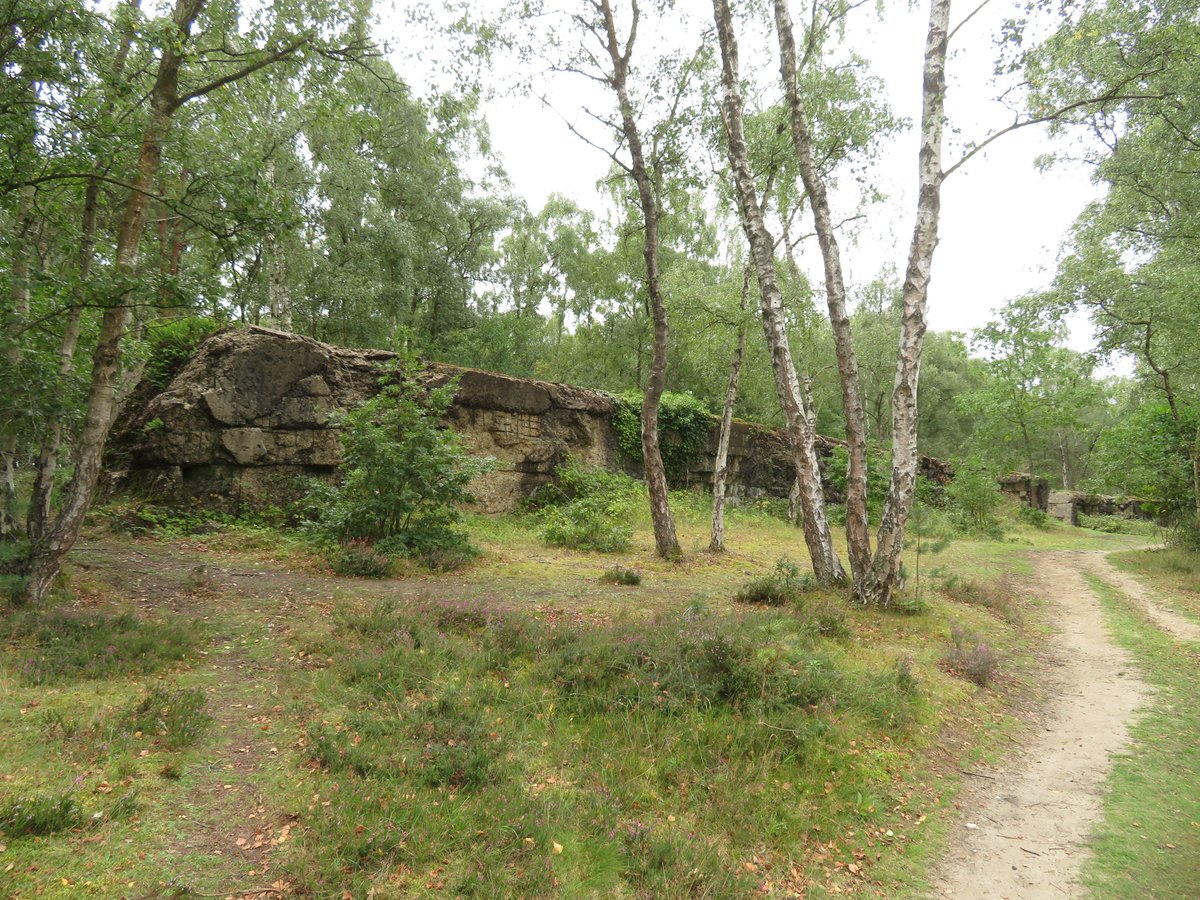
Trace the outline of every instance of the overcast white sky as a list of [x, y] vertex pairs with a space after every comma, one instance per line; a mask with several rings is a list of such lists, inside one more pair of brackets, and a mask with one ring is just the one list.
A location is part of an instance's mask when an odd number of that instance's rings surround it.
[[[945, 182], [940, 244], [935, 258], [929, 305], [931, 328], [967, 331], [986, 322], [995, 308], [1010, 299], [1047, 285], [1053, 274], [1059, 245], [1077, 214], [1098, 193], [1085, 168], [1061, 163], [1047, 173], [1038, 172], [1034, 159], [1051, 148], [1045, 133], [1029, 128], [1001, 139]], [[489, 100], [485, 109], [495, 149], [514, 185], [536, 211], [551, 193], [565, 194], [587, 208], [603, 208], [595, 183], [608, 168], [608, 158], [570, 133], [562, 118], [576, 119], [588, 86], [583, 80], [562, 76], [546, 83], [557, 111], [547, 110], [537, 99], [512, 97]], [[913, 130], [901, 135], [881, 154], [874, 174], [890, 200], [874, 208], [855, 234], [842, 237], [851, 283], [867, 282], [889, 264], [902, 273], [911, 230], [916, 184], [916, 139]], [[903, 1], [889, 2], [882, 20], [869, 10], [858, 11], [846, 41], [871, 62], [874, 72], [883, 79], [893, 112], [916, 123], [919, 117], [922, 53], [929, 6], [923, 2], [912, 9]], [[992, 37], [1012, 5], [1002, 0], [989, 5], [956, 36], [949, 68], [948, 113], [963, 139], [976, 139], [1012, 121], [1012, 113], [992, 100], [997, 90], [991, 79], [995, 50]], [[397, 49], [393, 59], [402, 76], [419, 89], [432, 72], [436, 47], [425, 45], [419, 61], [404, 51], [414, 32], [402, 25], [410, 0], [397, 0], [397, 10], [384, 16], [382, 37]], [[747, 34], [741, 47], [744, 68], [758, 58], [766, 66], [775, 67], [774, 46], [755, 46]], [[677, 0], [682, 13], [696, 21], [712, 14], [708, 0]], [[1071, 342], [1081, 350], [1090, 345], [1086, 323], [1078, 322]], [[820, 272], [815, 245], [804, 252], [811, 271]], [[654, 52], [654, 41], [644, 37], [637, 48], [644, 55]], [[977, 2], [961, 3], [955, 21], [974, 9]], [[513, 71], [496, 71], [496, 79], [512, 79]], [[604, 103], [593, 92], [588, 104]]]

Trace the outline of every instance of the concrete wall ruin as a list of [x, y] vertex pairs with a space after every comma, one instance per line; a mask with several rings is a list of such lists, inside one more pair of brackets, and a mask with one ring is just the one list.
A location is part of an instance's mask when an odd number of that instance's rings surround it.
[[[331, 412], [348, 409], [378, 390], [379, 365], [393, 356], [384, 351], [337, 348], [312, 339], [262, 328], [223, 331], [208, 338], [163, 390], [141, 384], [115, 430], [108, 462], [114, 486], [144, 490], [171, 502], [190, 502], [236, 509], [280, 502], [300, 475], [330, 476], [341, 460], [339, 433], [327, 424]], [[571, 455], [588, 466], [637, 472], [636, 464], [621, 455], [611, 423], [614, 401], [603, 392], [436, 364], [426, 367], [421, 377], [432, 386], [459, 378], [455, 399], [446, 419], [474, 454], [495, 457], [497, 466], [473, 485], [481, 510], [492, 512], [511, 510]], [[731, 437], [729, 489], [732, 498], [786, 497], [794, 476], [785, 436], [773, 428], [738, 422]], [[706, 488], [711, 482], [717, 427], [714, 419], [709, 451], [703, 453], [678, 487]], [[923, 457], [922, 472], [941, 485], [952, 476], [947, 463]], [[839, 442], [821, 438], [820, 451], [827, 456]]]

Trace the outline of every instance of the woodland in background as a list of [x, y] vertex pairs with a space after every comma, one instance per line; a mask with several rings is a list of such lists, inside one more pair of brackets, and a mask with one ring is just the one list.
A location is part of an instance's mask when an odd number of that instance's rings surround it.
[[[536, 211], [517, 196], [491, 154], [481, 110], [487, 55], [539, 39], [528, 21], [461, 22], [443, 37], [461, 73], [454, 91], [418, 97], [397, 75], [374, 40], [368, 2], [317, 0], [256, 5], [188, 0], [143, 6], [135, 0], [99, 7], [75, 0], [0, 0], [0, 305], [0, 450], [4, 463], [4, 532], [27, 533], [47, 558], [68, 550], [90, 499], [108, 426], [155, 345], [189, 342], [217, 323], [263, 323], [342, 345], [395, 348], [435, 360], [621, 392], [648, 389], [655, 367], [656, 303], [662, 306], [663, 389], [691, 394], [720, 415], [736, 350], [741, 361], [734, 411], [740, 418], [783, 424], [771, 361], [750, 296], [762, 287], [741, 234], [728, 158], [729, 85], [740, 83], [700, 15], [693, 50], [657, 58], [645, 37], [633, 58], [630, 22], [662, 11], [587, 3], [546, 42], [561, 73], [597, 65], [596, 47], [613, 51], [589, 77], [617, 91], [605, 126], [614, 167], [601, 185], [610, 213], [599, 215], [558, 196]], [[1027, 472], [1068, 488], [1135, 495], [1178, 517], [1200, 512], [1200, 318], [1196, 242], [1200, 197], [1192, 158], [1200, 145], [1200, 24], [1191, 3], [1065, 3], [1047, 40], [1025, 42], [1022, 20], [1001, 37], [1001, 66], [1027, 104], [1019, 122], [1090, 135], [1085, 146], [1107, 195], [1080, 215], [1052, 289], [1014, 300], [974, 334], [928, 333], [920, 358], [918, 442], [921, 453]], [[903, 279], [892, 270], [843, 290], [857, 364], [857, 390], [848, 394], [826, 308], [830, 281], [810, 284], [799, 261], [819, 253], [811, 223], [814, 178], [861, 187], [846, 220], [880, 202], [865, 172], [902, 126], [878, 103], [866, 61], [839, 57], [829, 45], [855, 4], [834, 4], [796, 26], [802, 51], [791, 94], [749, 93], [742, 116], [750, 189], [772, 231], [779, 317], [817, 433], [846, 434], [845, 397], [861, 399], [865, 442], [874, 460], [891, 453], [898, 338], [906, 305]], [[1100, 338], [1093, 354], [1066, 349], [1063, 317], [1074, 308], [1090, 312]], [[799, 102], [812, 127], [808, 173], [793, 148]], [[1131, 356], [1138, 366], [1131, 378], [1097, 378], [1101, 362]], [[29, 508], [17, 508], [16, 479], [22, 471], [38, 476]], [[649, 279], [648, 211], [655, 217], [654, 277]], [[732, 26], [744, 27], [751, 12], [724, 7]], [[63, 465], [75, 479], [54, 499]], [[643, 146], [640, 182], [631, 133]]]

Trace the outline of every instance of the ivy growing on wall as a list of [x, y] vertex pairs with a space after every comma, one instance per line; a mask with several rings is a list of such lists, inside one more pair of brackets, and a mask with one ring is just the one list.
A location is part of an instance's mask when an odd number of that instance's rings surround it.
[[[690, 465], [697, 461], [708, 445], [708, 435], [714, 419], [702, 402], [689, 393], [663, 392], [659, 411], [660, 451], [668, 478], [678, 479], [685, 475]], [[641, 421], [642, 395], [636, 392], [628, 392], [617, 397], [612, 423], [621, 451], [631, 459], [639, 462], [643, 460]]]

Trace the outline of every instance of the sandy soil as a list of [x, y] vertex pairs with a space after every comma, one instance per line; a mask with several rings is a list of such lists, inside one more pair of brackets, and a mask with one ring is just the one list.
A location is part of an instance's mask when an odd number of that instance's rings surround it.
[[1083, 574], [1096, 574], [1144, 606], [1158, 626], [1185, 638], [1200, 630], [1191, 622], [1158, 605], [1138, 581], [1114, 568], [1101, 553], [1057, 551], [1037, 554], [1033, 589], [1050, 603], [1050, 617], [1060, 631], [1054, 644], [1046, 688], [1051, 698], [1039, 728], [1021, 754], [1002, 769], [971, 781], [963, 795], [961, 818], [951, 836], [952, 849], [934, 875], [934, 895], [984, 900], [1085, 897], [1076, 881], [1091, 829], [1101, 812], [1099, 790], [1110, 769], [1113, 755], [1123, 749], [1129, 740], [1128, 727], [1150, 692], [1133, 669], [1130, 657], [1110, 640], [1104, 628], [1100, 607]]

